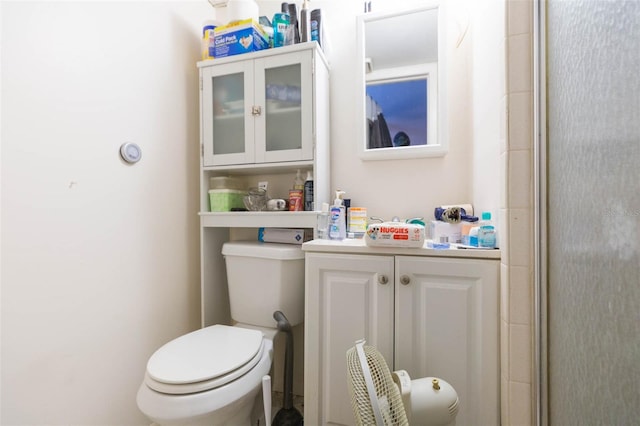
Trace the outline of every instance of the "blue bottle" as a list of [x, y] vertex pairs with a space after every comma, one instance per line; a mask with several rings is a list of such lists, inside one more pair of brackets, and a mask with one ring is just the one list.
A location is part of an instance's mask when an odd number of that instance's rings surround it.
[[287, 37], [289, 29], [290, 21], [290, 17], [288, 13], [276, 13], [272, 19], [273, 31], [273, 47], [281, 47], [288, 44]]
[[487, 248], [496, 248], [496, 237], [495, 228], [491, 221], [491, 212], [482, 212], [482, 220], [479, 227], [478, 232], [478, 247]]

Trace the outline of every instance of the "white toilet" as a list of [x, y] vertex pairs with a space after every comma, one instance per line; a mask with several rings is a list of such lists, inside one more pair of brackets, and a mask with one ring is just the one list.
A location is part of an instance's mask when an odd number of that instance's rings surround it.
[[161, 425], [250, 425], [254, 404], [261, 388], [262, 377], [270, 372], [272, 360], [273, 338], [277, 332], [273, 313], [278, 310], [283, 312], [293, 327], [304, 321], [304, 255], [299, 246], [253, 242], [228, 242], [223, 245], [222, 253], [226, 262], [231, 317], [237, 323], [233, 326], [213, 325], [177, 338], [158, 349], [149, 359], [144, 380], [137, 394], [137, 406], [152, 421]]

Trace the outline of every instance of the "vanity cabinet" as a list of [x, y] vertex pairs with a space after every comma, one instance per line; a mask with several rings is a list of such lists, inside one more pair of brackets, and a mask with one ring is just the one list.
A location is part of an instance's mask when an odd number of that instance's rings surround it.
[[328, 119], [328, 69], [316, 43], [308, 43], [291, 48], [281, 48], [201, 62], [200, 67], [201, 96], [202, 164], [206, 167], [306, 161], [313, 161], [318, 126], [322, 127]]
[[499, 425], [499, 260], [404, 255], [397, 255], [389, 251], [385, 255], [314, 252], [311, 246], [306, 253], [305, 385], [305, 419], [310, 424], [354, 424], [347, 382], [346, 351], [362, 338], [379, 350], [385, 358], [391, 370], [406, 369], [413, 379], [434, 375], [448, 381], [456, 390], [460, 399], [460, 409], [457, 419], [457, 425]]

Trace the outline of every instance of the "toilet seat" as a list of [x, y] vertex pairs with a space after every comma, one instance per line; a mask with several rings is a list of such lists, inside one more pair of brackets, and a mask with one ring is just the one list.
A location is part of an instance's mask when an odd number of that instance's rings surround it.
[[265, 347], [263, 334], [261, 331], [221, 325], [215, 325], [201, 329], [180, 337], [166, 344], [156, 351], [149, 360], [145, 377], [145, 384], [154, 390], [162, 393], [179, 395], [207, 391], [232, 382], [252, 370], [262, 357]]

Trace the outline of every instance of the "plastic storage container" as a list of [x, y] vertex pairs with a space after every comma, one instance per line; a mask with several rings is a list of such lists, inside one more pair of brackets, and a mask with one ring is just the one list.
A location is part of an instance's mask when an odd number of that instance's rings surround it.
[[210, 211], [215, 212], [219, 212], [230, 211], [237, 208], [240, 209], [244, 208], [243, 197], [247, 194], [243, 187], [242, 181], [236, 178], [223, 176], [211, 177], [209, 180], [209, 195]]
[[244, 186], [241, 180], [237, 178], [225, 176], [220, 176], [216, 177], [211, 177], [209, 180], [209, 190], [220, 189], [232, 189], [243, 190]]
[[243, 198], [246, 194], [245, 191], [233, 189], [214, 189], [208, 191], [210, 204], [210, 211], [215, 212], [231, 211], [233, 209], [245, 209]]

